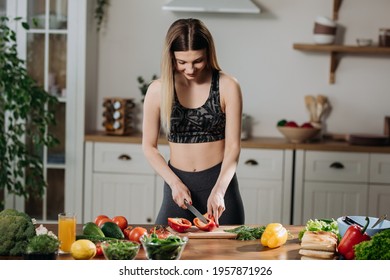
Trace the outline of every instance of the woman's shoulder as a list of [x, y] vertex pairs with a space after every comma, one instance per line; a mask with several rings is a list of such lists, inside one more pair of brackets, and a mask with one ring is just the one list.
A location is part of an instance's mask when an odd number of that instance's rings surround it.
[[157, 80], [153, 80], [148, 87], [145, 98], [145, 101], [147, 104], [151, 102], [153, 103], [160, 100], [161, 84], [161, 80], [159, 79], [155, 79]]
[[238, 79], [234, 76], [228, 73], [221, 71], [219, 73], [220, 77], [219, 79], [220, 89], [222, 90], [227, 88], [239, 90], [240, 86]]

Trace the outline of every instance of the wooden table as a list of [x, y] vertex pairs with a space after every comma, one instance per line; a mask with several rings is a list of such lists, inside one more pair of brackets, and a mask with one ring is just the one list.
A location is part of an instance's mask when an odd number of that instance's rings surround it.
[[[261, 245], [259, 240], [254, 240], [244, 241], [232, 239], [196, 239], [190, 238], [183, 252], [181, 259], [186, 260], [299, 260], [300, 258], [299, 252], [300, 246], [298, 238], [298, 233], [304, 227], [300, 226], [286, 226], [292, 236], [283, 246], [274, 249], [270, 249]], [[142, 246], [135, 260], [145, 260], [146, 258]], [[73, 260], [72, 256], [68, 254], [64, 255], [58, 255], [57, 259], [62, 260]], [[57, 234], [57, 225], [55, 224], [44, 225], [50, 230]], [[82, 225], [77, 225], [77, 233], [81, 235], [82, 229]], [[0, 259], [22, 259], [17, 257], [10, 258], [4, 257], [0, 257]], [[96, 260], [104, 260], [104, 257], [95, 257]], [[145, 228], [150, 228], [152, 225], [144, 225]]]

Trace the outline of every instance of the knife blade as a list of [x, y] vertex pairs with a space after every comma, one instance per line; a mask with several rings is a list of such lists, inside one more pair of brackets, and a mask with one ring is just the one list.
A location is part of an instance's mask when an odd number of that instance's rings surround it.
[[196, 217], [200, 219], [203, 223], [208, 224], [208, 222], [206, 218], [193, 206], [190, 204], [185, 200], [184, 202], [188, 210], [192, 212]]

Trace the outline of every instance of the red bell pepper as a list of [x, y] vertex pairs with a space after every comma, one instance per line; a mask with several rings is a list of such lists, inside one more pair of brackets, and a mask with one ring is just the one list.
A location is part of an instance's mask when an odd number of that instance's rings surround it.
[[212, 231], [217, 227], [215, 222], [214, 217], [210, 218], [208, 218], [207, 212], [206, 214], [202, 215], [207, 219], [208, 223], [207, 224], [203, 223], [199, 218], [194, 218], [193, 222], [195, 226], [201, 230], [206, 231]]
[[354, 246], [364, 241], [370, 240], [372, 238], [364, 232], [366, 231], [366, 230], [369, 224], [369, 219], [370, 218], [366, 217], [366, 224], [363, 229], [359, 226], [357, 225], [353, 225], [349, 226], [338, 246], [338, 251], [345, 259], [349, 260], [353, 260], [355, 257]]
[[184, 218], [168, 218], [168, 225], [174, 230], [178, 232], [182, 233], [191, 228], [192, 224], [190, 221]]

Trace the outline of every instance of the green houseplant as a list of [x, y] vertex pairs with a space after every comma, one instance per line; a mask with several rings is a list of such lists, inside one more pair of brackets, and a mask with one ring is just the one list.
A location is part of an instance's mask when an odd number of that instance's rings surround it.
[[[9, 19], [1, 16], [0, 21], [0, 142], [0, 193], [6, 189], [8, 193], [27, 198], [34, 196], [42, 197], [47, 184], [44, 178], [41, 151], [44, 146], [52, 146], [58, 143], [57, 139], [46, 130], [49, 125], [55, 125], [54, 113], [49, 108], [54, 108], [58, 101], [56, 97], [49, 94], [29, 76], [24, 61], [19, 58], [17, 50], [16, 32], [9, 27]], [[15, 18], [25, 29], [29, 29], [28, 23], [20, 22], [20, 18]], [[4, 209], [4, 198], [0, 203], [0, 209]]]
[[95, 18], [97, 21], [97, 31], [100, 31], [104, 18], [106, 14], [106, 10], [108, 5], [109, 5], [109, 1], [107, 0], [96, 0], [95, 14]]
[[151, 80], [147, 82], [142, 76], [138, 76], [137, 79], [137, 80], [139, 84], [139, 88], [141, 92], [142, 98], [142, 102], [144, 102], [144, 99], [147, 92], [148, 88], [150, 84], [153, 80], [157, 79], [157, 75], [155, 74], [154, 74], [151, 79]]

